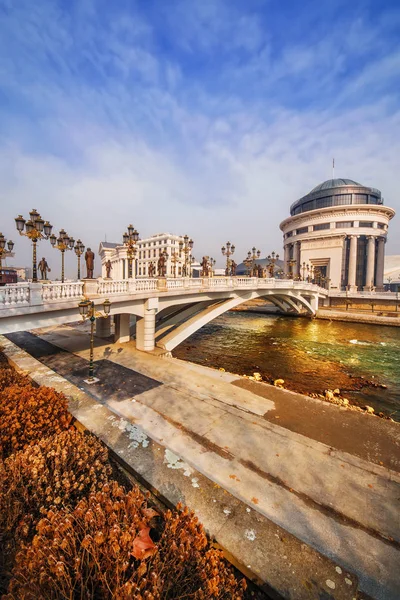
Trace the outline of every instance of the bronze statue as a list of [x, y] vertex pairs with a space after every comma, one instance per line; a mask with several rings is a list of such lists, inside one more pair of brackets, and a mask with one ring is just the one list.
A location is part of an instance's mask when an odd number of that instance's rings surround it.
[[155, 264], [152, 262], [150, 262], [148, 270], [149, 277], [154, 277], [156, 269]]
[[201, 264], [202, 269], [201, 274], [203, 277], [207, 277], [209, 273], [209, 268], [208, 257], [203, 256]]
[[110, 260], [109, 259], [105, 264], [106, 272], [106, 278], [108, 279], [112, 278], [111, 277], [112, 264]]
[[263, 278], [264, 272], [263, 267], [260, 265], [258, 265], [258, 278]]
[[94, 261], [95, 255], [91, 250], [91, 248], [87, 248], [87, 250], [85, 254], [85, 259], [87, 271], [87, 276], [88, 280], [93, 278], [94, 265]]
[[39, 263], [38, 266], [40, 270], [41, 274], [41, 279], [43, 280], [47, 280], [47, 272], [51, 272], [51, 269], [50, 269], [46, 260], [44, 256]]
[[165, 254], [161, 252], [158, 261], [158, 275], [161, 277], [165, 277], [166, 273], [166, 261]]
[[233, 260], [231, 262], [231, 271], [230, 275], [234, 277], [235, 276], [236, 276], [237, 263]]

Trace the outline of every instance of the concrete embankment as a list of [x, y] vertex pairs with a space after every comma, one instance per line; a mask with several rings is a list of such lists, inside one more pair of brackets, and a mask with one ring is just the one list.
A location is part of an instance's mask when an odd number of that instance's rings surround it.
[[365, 313], [350, 311], [345, 311], [335, 310], [328, 308], [323, 308], [318, 310], [316, 317], [320, 319], [341, 321], [346, 322], [353, 322], [371, 324], [387, 325], [390, 326], [400, 327], [400, 318], [396, 316], [389, 316], [369, 313]]
[[400, 594], [400, 578], [397, 567], [400, 560], [400, 536], [398, 520], [400, 430], [397, 424], [380, 420], [370, 415], [356, 413], [303, 396], [181, 361], [151, 356], [136, 351], [133, 344], [115, 345], [98, 341], [95, 356], [99, 383], [88, 387], [83, 381], [87, 370], [87, 336], [64, 326], [58, 331], [11, 335], [0, 340], [0, 344], [16, 366], [30, 373], [35, 380], [63, 391], [70, 399], [72, 412], [80, 422], [99, 436], [144, 483], [172, 505], [181, 500], [194, 509], [210, 534], [231, 554], [242, 569], [263, 583], [266, 588], [283, 598], [356, 598], [357, 576], [362, 591], [377, 599], [394, 600]]

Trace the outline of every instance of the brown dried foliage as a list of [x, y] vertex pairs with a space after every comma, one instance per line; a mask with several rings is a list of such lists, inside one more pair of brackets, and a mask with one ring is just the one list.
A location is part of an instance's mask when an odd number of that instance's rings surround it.
[[[66, 396], [57, 392], [54, 389], [42, 386], [37, 388], [27, 382], [25, 377], [19, 375], [12, 369], [0, 369], [0, 455], [4, 458], [17, 451], [23, 449], [30, 444], [35, 443], [43, 437], [62, 432], [70, 427], [73, 417], [68, 411]], [[5, 385], [1, 390], [1, 384]]]
[[108, 463], [108, 455], [106, 447], [92, 435], [84, 435], [72, 429], [54, 436], [42, 439], [38, 444], [29, 446], [24, 450], [16, 453], [0, 463], [0, 556], [0, 568], [4, 573], [12, 562], [15, 552], [21, 541], [32, 539], [38, 521], [51, 507], [66, 506], [74, 508], [79, 500], [93, 490], [99, 490], [106, 483], [111, 472], [111, 468]]
[[[150, 600], [191, 598], [195, 600], [239, 600], [243, 598], [245, 583], [236, 580], [231, 569], [223, 558], [221, 552], [209, 547], [205, 533], [195, 516], [186, 509], [173, 514], [169, 510], [164, 516], [164, 528], [158, 541], [153, 541], [148, 534], [154, 514], [154, 510], [146, 508], [146, 500], [136, 487], [127, 493], [113, 481], [99, 492], [90, 494], [88, 498], [81, 500], [73, 512], [66, 509], [50, 510], [45, 518], [39, 522], [36, 535], [30, 545], [25, 545], [18, 554], [8, 594], [4, 600], [68, 599], [93, 598], [97, 600]], [[138, 558], [138, 541], [145, 541], [142, 558]]]

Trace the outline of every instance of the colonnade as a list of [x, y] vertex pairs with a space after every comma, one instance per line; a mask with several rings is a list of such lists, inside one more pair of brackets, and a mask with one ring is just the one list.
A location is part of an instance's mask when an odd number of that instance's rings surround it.
[[[372, 235], [367, 237], [366, 260], [366, 273], [364, 289], [369, 290], [374, 286], [378, 291], [383, 289], [384, 269], [384, 259], [386, 238], [381, 236], [376, 236]], [[356, 283], [357, 277], [357, 265], [358, 243], [359, 235], [348, 235], [343, 238], [343, 245], [349, 238], [349, 256], [348, 261], [347, 288], [350, 291], [357, 291], [358, 287]], [[286, 275], [291, 272], [294, 278], [300, 277], [301, 261], [301, 241], [296, 241], [290, 244], [286, 244], [284, 248], [284, 271]], [[293, 260], [293, 267], [290, 269], [290, 261]], [[319, 258], [316, 253], [315, 259]]]

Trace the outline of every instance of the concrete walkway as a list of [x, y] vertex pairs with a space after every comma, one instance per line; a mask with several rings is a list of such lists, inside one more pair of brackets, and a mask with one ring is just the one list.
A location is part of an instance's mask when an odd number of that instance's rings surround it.
[[[172, 359], [163, 359], [136, 351], [133, 343], [121, 345], [107, 344], [100, 340], [96, 352], [96, 360], [117, 364], [127, 381], [126, 391], [116, 382], [109, 381], [87, 391], [125, 420], [139, 426], [151, 439], [172, 451], [171, 460], [183, 459], [185, 463], [271, 521], [358, 576], [362, 590], [376, 599], [394, 600], [400, 597], [400, 549], [399, 506], [400, 489], [399, 462], [400, 426], [372, 416], [356, 413], [292, 393], [247, 381], [229, 374]], [[36, 332], [41, 339], [87, 360], [88, 337], [84, 332], [63, 326], [57, 330]], [[68, 379], [68, 370], [74, 359], [66, 352], [53, 358], [50, 348], [38, 349], [38, 359], [58, 372]], [[145, 378], [135, 394], [133, 376]], [[35, 341], [27, 342], [27, 352], [34, 353]], [[291, 418], [289, 403], [295, 407]], [[304, 408], [299, 415], [299, 402]], [[110, 394], [112, 386], [119, 389]], [[310, 426], [310, 414], [314, 423]]]

